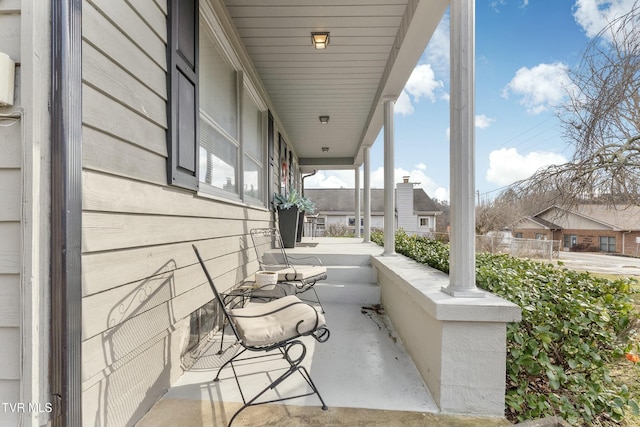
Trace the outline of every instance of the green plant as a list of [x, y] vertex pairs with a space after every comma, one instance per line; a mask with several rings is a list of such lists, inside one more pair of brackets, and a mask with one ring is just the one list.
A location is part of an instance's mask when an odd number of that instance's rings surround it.
[[315, 204], [308, 198], [304, 196], [295, 188], [291, 187], [286, 194], [274, 193], [274, 201], [276, 208], [281, 209], [289, 209], [295, 206], [299, 210], [304, 212], [313, 213], [315, 209]]
[[341, 224], [330, 224], [327, 226], [325, 234], [330, 237], [343, 237], [352, 236], [353, 234], [346, 225], [339, 223]]
[[[628, 411], [635, 414], [639, 412], [638, 404], [632, 397], [628, 385], [615, 383], [610, 376], [610, 367], [614, 361], [623, 359], [625, 354], [632, 349], [628, 334], [633, 315], [632, 292], [637, 283], [630, 279], [614, 279], [598, 278], [586, 273], [575, 272], [549, 264], [499, 255], [482, 253], [476, 256], [476, 274], [478, 286], [519, 305], [522, 309], [522, 322], [507, 325], [506, 415], [510, 419], [520, 421], [551, 415], [559, 415], [573, 425], [617, 425]], [[407, 235], [402, 230], [396, 234], [396, 251], [445, 272], [449, 269], [449, 246], [429, 239]], [[372, 233], [372, 241], [382, 244], [382, 233]]]

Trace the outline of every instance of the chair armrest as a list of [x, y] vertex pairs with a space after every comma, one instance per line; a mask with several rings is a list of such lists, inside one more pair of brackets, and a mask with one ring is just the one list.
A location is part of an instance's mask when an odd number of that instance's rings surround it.
[[[308, 256], [297, 256], [287, 255], [287, 259], [289, 260], [290, 264], [294, 265], [305, 264], [309, 264], [309, 262], [299, 262], [297, 261], [302, 261], [308, 259], [314, 260], [314, 264], [312, 265], [323, 266], [322, 262], [318, 257], [310, 255]], [[292, 262], [292, 261], [296, 261], [297, 262]]]

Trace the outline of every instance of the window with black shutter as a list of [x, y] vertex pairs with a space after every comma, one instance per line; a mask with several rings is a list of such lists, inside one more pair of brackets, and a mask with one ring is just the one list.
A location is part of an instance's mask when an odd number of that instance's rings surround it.
[[269, 171], [267, 156], [267, 108], [256, 85], [245, 77], [245, 70], [237, 54], [229, 44], [212, 7], [207, 1], [201, 3], [197, 0], [169, 0], [168, 19], [168, 59], [169, 63], [168, 80], [168, 119], [169, 127], [167, 136], [168, 152], [167, 166], [168, 184], [259, 207], [265, 207], [270, 188], [266, 185]]

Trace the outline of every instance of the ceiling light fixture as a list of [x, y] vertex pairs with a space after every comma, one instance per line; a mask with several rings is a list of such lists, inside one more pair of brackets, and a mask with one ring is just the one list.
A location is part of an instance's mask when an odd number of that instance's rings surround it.
[[329, 37], [330, 33], [328, 32], [311, 32], [311, 36], [312, 44], [314, 45], [315, 49], [326, 49], [329, 43]]
[[329, 122], [330, 116], [319, 116], [320, 123], [323, 124], [327, 124]]
[[329, 151], [329, 147], [325, 147], [327, 146], [321, 148], [322, 152], [327, 152]]

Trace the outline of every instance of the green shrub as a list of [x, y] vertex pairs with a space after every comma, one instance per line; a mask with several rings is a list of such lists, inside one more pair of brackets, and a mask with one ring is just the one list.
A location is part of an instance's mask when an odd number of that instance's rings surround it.
[[[627, 409], [638, 414], [638, 405], [631, 397], [627, 386], [614, 383], [609, 376], [609, 367], [612, 361], [621, 357], [629, 350], [628, 330], [633, 308], [631, 301], [632, 281], [628, 279], [609, 280], [539, 262], [483, 253], [476, 256], [477, 286], [519, 305], [522, 309], [522, 322], [507, 324], [506, 414], [509, 419], [520, 421], [558, 414], [573, 425], [616, 424], [621, 421]], [[449, 246], [433, 240], [407, 235], [401, 230], [396, 236], [396, 251], [427, 265], [448, 272]], [[383, 235], [376, 232], [371, 239], [380, 244]], [[628, 369], [637, 369], [633, 364]]]

